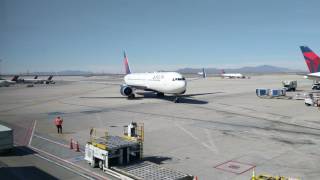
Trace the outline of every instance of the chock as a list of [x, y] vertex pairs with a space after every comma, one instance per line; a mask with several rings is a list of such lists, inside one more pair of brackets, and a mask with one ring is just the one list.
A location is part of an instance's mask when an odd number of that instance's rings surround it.
[[73, 139], [71, 137], [70, 144], [70, 149], [73, 149]]
[[76, 143], [76, 152], [80, 152], [79, 144], [77, 140]]

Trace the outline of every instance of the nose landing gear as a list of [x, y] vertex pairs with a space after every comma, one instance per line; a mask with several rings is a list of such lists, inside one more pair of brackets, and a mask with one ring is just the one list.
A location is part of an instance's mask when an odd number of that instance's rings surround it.
[[173, 102], [175, 103], [179, 103], [180, 101], [180, 97], [177, 96], [175, 97]]

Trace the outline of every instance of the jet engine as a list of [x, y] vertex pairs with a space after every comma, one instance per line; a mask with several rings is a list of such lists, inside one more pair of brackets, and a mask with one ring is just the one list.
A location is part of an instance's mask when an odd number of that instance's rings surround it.
[[121, 95], [130, 97], [134, 95], [134, 92], [132, 88], [126, 85], [121, 85], [120, 91]]

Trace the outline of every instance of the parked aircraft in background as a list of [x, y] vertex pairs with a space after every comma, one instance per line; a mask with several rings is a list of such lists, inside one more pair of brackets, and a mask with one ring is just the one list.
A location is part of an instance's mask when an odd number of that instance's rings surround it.
[[14, 76], [11, 80], [1, 79], [0, 80], [0, 87], [7, 87], [11, 85], [15, 84], [19, 76]]
[[308, 67], [310, 73], [306, 75], [306, 78], [319, 81], [320, 79], [320, 60], [319, 56], [312, 51], [309, 47], [305, 46], [300, 46], [300, 48], [304, 57], [306, 63]]
[[45, 81], [44, 79], [44, 83], [47, 84], [55, 84], [55, 81], [51, 80], [53, 79], [53, 75], [50, 75]]
[[32, 79], [28, 78], [30, 79], [17, 79], [16, 82], [19, 83], [24, 83], [29, 84], [27, 83], [36, 84], [52, 84], [56, 83], [52, 80], [53, 76], [51, 75], [46, 79], [38, 79], [38, 76], [36, 76]]
[[198, 75], [200, 75], [204, 78], [208, 77], [207, 76], [207, 75], [204, 68], [202, 68], [202, 72], [198, 72]]
[[306, 63], [310, 73], [306, 75], [305, 74], [305, 78], [312, 80], [314, 80], [314, 83], [312, 89], [317, 90], [315, 89], [320, 90], [320, 85], [319, 80], [320, 82], [320, 60], [319, 56], [312, 51], [309, 47], [305, 46], [300, 46], [300, 48], [304, 57]]
[[234, 78], [240, 78], [242, 79], [247, 78], [245, 76], [239, 73], [225, 73], [225, 72], [223, 69], [221, 72], [221, 77], [224, 78], [231, 78], [229, 79]]

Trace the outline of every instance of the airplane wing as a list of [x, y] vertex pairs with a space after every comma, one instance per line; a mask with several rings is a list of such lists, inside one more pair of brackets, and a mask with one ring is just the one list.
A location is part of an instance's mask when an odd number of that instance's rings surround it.
[[127, 85], [130, 87], [141, 90], [154, 91], [149, 89], [145, 86], [137, 86]]
[[203, 77], [199, 77], [195, 78], [187, 78], [187, 83], [189, 81], [193, 81], [197, 80], [204, 79]]
[[[92, 83], [96, 84], [109, 85], [118, 85], [120, 86], [124, 84], [122, 83], [110, 82], [106, 82], [100, 81], [102, 82], [98, 81], [81, 81], [79, 82]], [[135, 89], [143, 90], [152, 91], [154, 91], [149, 89], [145, 86], [138, 86], [126, 85]]]
[[209, 92], [207, 93], [201, 93], [187, 94], [179, 96], [181, 97], [191, 97], [198, 96], [207, 95], [216, 94], [225, 93], [223, 92]]
[[89, 96], [87, 97], [79, 97], [79, 98], [94, 99], [102, 99], [100, 98], [104, 99], [102, 98], [109, 99], [124, 99], [123, 95], [122, 97], [118, 96], [114, 97], [115, 96], [107, 96], [109, 97], [105, 96], [107, 97], [101, 97]]

